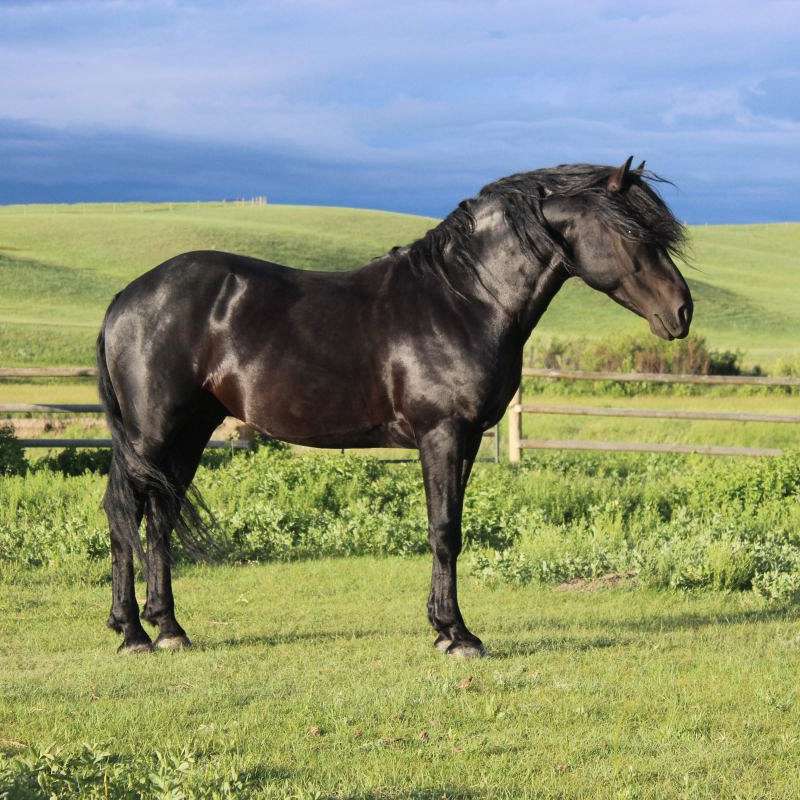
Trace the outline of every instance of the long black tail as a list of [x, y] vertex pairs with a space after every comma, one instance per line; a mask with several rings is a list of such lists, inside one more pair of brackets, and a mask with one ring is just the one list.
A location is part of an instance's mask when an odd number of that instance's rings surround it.
[[203, 558], [213, 554], [219, 555], [222, 551], [212, 537], [213, 517], [196, 488], [178, 485], [172, 477], [150, 459], [143, 456], [133, 445], [124, 424], [120, 404], [109, 373], [106, 357], [105, 334], [107, 317], [117, 298], [115, 297], [104, 320], [97, 340], [96, 351], [99, 396], [105, 412], [113, 443], [113, 453], [105, 506], [127, 510], [126, 523], [120, 527], [126, 539], [144, 566], [148, 565], [147, 554], [143, 547], [138, 524], [142, 514], [135, 511], [138, 507], [158, 521], [157, 529], [168, 537], [171, 529], [175, 531], [186, 554], [194, 558]]

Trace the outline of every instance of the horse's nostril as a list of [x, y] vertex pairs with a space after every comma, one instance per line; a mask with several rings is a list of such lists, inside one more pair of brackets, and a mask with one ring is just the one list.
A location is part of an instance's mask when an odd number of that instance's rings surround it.
[[685, 326], [689, 324], [691, 317], [691, 307], [689, 303], [684, 304], [678, 309], [677, 316], [681, 324]]

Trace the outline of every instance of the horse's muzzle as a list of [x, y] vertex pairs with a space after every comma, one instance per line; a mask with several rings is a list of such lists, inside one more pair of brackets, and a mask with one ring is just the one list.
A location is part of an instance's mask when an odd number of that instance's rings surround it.
[[680, 305], [675, 311], [653, 313], [649, 320], [652, 333], [666, 340], [681, 339], [688, 335], [693, 314], [693, 305], [691, 300]]

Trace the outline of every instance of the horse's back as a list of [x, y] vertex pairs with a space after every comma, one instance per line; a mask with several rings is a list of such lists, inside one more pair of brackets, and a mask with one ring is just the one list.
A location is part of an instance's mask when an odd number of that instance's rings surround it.
[[213, 251], [198, 251], [175, 257], [135, 280], [118, 296], [108, 315], [106, 334], [109, 363], [130, 375], [144, 376], [151, 385], [178, 384], [186, 394], [198, 389], [214, 396], [229, 413], [279, 438], [316, 443], [363, 440], [372, 444], [381, 438], [374, 432], [393, 418], [385, 381], [385, 325], [381, 325], [381, 306], [389, 273], [378, 265], [350, 272], [329, 273], [294, 269], [252, 258]]

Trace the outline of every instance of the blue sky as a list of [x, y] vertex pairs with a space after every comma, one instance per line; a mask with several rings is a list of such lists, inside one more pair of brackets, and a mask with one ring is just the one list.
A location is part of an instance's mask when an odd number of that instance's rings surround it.
[[442, 215], [490, 180], [514, 172], [566, 162], [620, 163], [630, 153], [678, 184], [667, 196], [681, 217], [695, 223], [800, 220], [800, 2], [436, 2], [181, 2], [61, 1], [0, 3], [0, 203], [144, 199], [214, 199], [265, 194], [274, 202], [348, 205]]

